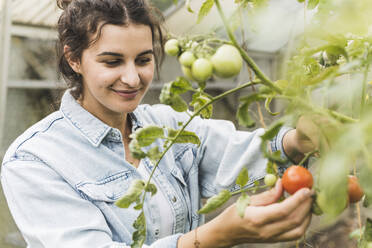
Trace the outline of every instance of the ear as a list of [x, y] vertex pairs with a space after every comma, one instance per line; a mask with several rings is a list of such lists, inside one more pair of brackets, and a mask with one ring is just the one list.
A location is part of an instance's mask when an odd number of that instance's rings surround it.
[[71, 55], [70, 47], [66, 45], [64, 45], [64, 55], [71, 68], [77, 73], [80, 73], [80, 61], [76, 59], [77, 60], [72, 60], [70, 55]]

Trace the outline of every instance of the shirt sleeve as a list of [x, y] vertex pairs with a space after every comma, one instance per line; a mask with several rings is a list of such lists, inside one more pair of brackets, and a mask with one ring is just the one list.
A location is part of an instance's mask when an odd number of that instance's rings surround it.
[[197, 133], [201, 140], [201, 144], [196, 155], [196, 159], [199, 166], [199, 181], [201, 188], [201, 193], [202, 197], [209, 197], [214, 195], [222, 189], [229, 189], [233, 191], [239, 188], [235, 184], [235, 180], [244, 166], [248, 169], [249, 176], [249, 180], [248, 184], [252, 184], [253, 182], [262, 178], [266, 173], [266, 169], [267, 159], [263, 157], [261, 150], [261, 137], [264, 133], [264, 129], [261, 128], [251, 132], [237, 130], [232, 122], [224, 120], [205, 120], [197, 118], [191, 127]]
[[[38, 161], [30, 161], [14, 160], [3, 165], [1, 172], [1, 183], [12, 215], [25, 240], [30, 248], [44, 247], [63, 248], [67, 247], [92, 248], [130, 248], [129, 244], [113, 241], [112, 234], [103, 215], [99, 209], [91, 202], [82, 198], [76, 191], [53, 170], [43, 163]], [[177, 234], [158, 240], [150, 246], [142, 246], [145, 248], [176, 248], [178, 239], [181, 234]]]

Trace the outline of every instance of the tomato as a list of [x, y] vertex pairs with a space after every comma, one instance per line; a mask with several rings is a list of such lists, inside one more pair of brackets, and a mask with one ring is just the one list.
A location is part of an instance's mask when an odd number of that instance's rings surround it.
[[313, 185], [313, 178], [311, 173], [305, 168], [301, 166], [299, 166], [293, 165], [286, 169], [286, 170], [283, 175], [282, 180], [283, 187], [289, 194], [293, 194], [298, 190], [302, 188], [306, 187], [311, 189]]
[[191, 51], [186, 51], [182, 53], [179, 58], [179, 62], [182, 63], [180, 64], [187, 67], [191, 67], [193, 63], [196, 59], [194, 55]]
[[266, 174], [264, 178], [264, 181], [265, 185], [270, 186], [270, 187], [275, 185], [276, 181], [277, 181], [277, 177], [273, 174]]
[[212, 56], [211, 61], [213, 65], [214, 71], [217, 76], [223, 78], [227, 78], [232, 77], [238, 74], [242, 68], [243, 60], [239, 51], [237, 48], [231, 45], [222, 45], [222, 46], [218, 48], [214, 55]]
[[191, 70], [189, 67], [181, 66], [182, 71], [186, 78], [193, 81], [196, 81], [193, 77]]
[[364, 194], [362, 189], [359, 184], [357, 177], [352, 175], [349, 175], [348, 178], [348, 192], [349, 202], [351, 203], [355, 203], [359, 201], [360, 201]]
[[191, 69], [192, 75], [195, 80], [199, 82], [204, 82], [213, 75], [213, 68], [212, 64], [208, 59], [204, 58], [200, 58], [196, 60], [195, 60], [193, 64]]
[[180, 48], [179, 50], [179, 43], [177, 39], [171, 39], [167, 41], [164, 46], [164, 49], [167, 54], [171, 56], [177, 56], [179, 52]]

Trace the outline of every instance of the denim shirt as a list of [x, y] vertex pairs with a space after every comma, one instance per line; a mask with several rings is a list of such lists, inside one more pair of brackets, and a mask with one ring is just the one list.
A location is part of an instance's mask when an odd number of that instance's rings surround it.
[[[43, 247], [54, 248], [78, 247], [76, 248], [95, 247], [100, 248], [129, 247], [132, 242], [133, 224], [139, 213], [132, 208], [124, 209], [119, 208], [114, 204], [127, 190], [132, 180], [142, 178], [135, 168], [125, 160], [124, 148], [120, 131], [105, 124], [79, 105], [67, 90], [63, 97], [59, 111], [53, 113], [31, 127], [15, 140], [8, 150], [2, 163], [1, 182], [11, 213], [29, 248]], [[185, 144], [175, 144], [165, 155], [155, 172], [153, 179], [168, 201], [174, 221], [171, 235], [159, 238], [159, 207], [146, 201], [144, 209], [147, 225], [147, 238], [145, 247], [162, 248], [176, 248], [179, 236], [203, 224], [204, 218], [196, 212], [201, 206], [201, 197], [211, 197], [222, 189], [236, 190], [235, 179], [244, 165], [249, 169], [250, 184], [264, 176], [267, 162], [260, 152], [260, 137], [264, 132], [263, 128], [252, 132], [238, 131], [231, 122], [223, 120], [210, 120], [195, 118], [186, 129], [196, 133], [201, 141], [201, 145]], [[167, 126], [175, 129], [179, 129], [179, 122], [185, 122], [190, 117], [186, 114], [173, 111], [170, 107], [163, 105], [141, 105], [130, 115], [133, 131], [142, 126], [151, 125]], [[287, 130], [283, 130], [271, 143], [271, 149], [282, 150], [281, 140]], [[152, 171], [153, 165], [147, 158], [140, 160], [148, 171]], [[162, 140], [156, 140], [157, 144], [162, 148]]]

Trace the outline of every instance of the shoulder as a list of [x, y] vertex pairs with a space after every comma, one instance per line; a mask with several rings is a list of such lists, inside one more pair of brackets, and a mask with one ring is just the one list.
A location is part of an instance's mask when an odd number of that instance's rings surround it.
[[9, 147], [6, 152], [3, 159], [3, 164], [7, 162], [18, 158], [18, 152], [24, 148], [24, 147], [31, 146], [42, 148], [44, 148], [41, 141], [44, 140], [49, 140], [58, 133], [67, 131], [60, 127], [66, 126], [67, 123], [63, 121], [64, 117], [60, 111], [55, 111], [57, 112], [52, 113], [30, 127], [26, 130], [19, 136], [17, 137]]

